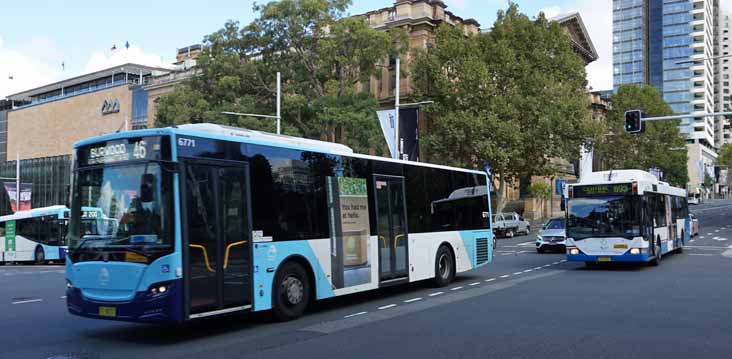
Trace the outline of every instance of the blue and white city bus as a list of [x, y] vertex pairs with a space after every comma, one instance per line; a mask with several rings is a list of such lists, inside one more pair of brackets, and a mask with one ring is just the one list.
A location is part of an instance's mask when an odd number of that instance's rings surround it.
[[[486, 174], [482, 172], [355, 154], [348, 146], [209, 124], [195, 124], [169, 128], [116, 133], [82, 141], [75, 145], [67, 265], [67, 306], [70, 313], [86, 317], [141, 322], [182, 321], [230, 313], [272, 310], [278, 319], [286, 320], [300, 316], [311, 301], [432, 278], [441, 287], [450, 283], [456, 274], [488, 264], [492, 258], [491, 214]], [[115, 223], [107, 235], [85, 235], [80, 227], [83, 207], [95, 207]]]
[[63, 260], [66, 255], [66, 232], [69, 210], [64, 206], [58, 205], [41, 208], [19, 211], [10, 215], [0, 216], [0, 264], [11, 262], [34, 262], [41, 265], [47, 261], [56, 261]]
[[568, 185], [567, 228], [567, 261], [583, 261], [589, 266], [604, 262], [650, 262], [656, 266], [664, 255], [671, 252], [681, 253], [691, 237], [691, 224], [685, 190], [671, 186], [647, 172], [636, 170], [620, 170], [593, 173], [582, 179], [580, 183]]

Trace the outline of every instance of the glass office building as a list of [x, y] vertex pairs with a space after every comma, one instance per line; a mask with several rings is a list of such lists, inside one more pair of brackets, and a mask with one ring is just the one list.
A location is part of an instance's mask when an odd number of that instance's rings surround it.
[[[658, 89], [675, 112], [680, 114], [714, 112], [714, 70], [713, 61], [703, 60], [713, 56], [714, 19], [718, 9], [718, 0], [613, 0], [613, 57], [614, 85], [615, 89], [624, 84], [648, 84]], [[713, 118], [683, 119], [680, 130], [688, 137], [690, 143], [697, 143], [713, 148], [715, 143], [715, 126]]]

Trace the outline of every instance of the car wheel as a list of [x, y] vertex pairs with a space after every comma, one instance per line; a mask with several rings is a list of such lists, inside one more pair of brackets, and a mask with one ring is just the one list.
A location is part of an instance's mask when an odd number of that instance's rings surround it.
[[510, 229], [506, 231], [506, 237], [509, 238], [513, 238], [515, 234], [513, 229]]
[[435, 263], [435, 271], [434, 284], [438, 287], [444, 287], [450, 284], [453, 280], [455, 276], [455, 261], [452, 252], [445, 245], [441, 245], [437, 252]]
[[291, 261], [284, 263], [275, 276], [275, 284], [273, 300], [273, 311], [277, 320], [282, 321], [287, 321], [295, 319], [301, 316], [305, 311], [309, 303], [310, 297], [310, 287], [309, 278], [305, 270], [300, 264]]
[[45, 263], [45, 255], [44, 251], [42, 247], [38, 246], [35, 251], [35, 264], [36, 264], [40, 265]]

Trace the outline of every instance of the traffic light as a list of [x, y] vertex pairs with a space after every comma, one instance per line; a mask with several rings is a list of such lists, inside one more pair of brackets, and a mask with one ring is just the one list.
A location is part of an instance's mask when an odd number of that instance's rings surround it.
[[644, 128], [642, 121], [644, 115], [641, 110], [631, 110], [625, 112], [625, 129], [626, 133], [639, 133], [643, 132]]

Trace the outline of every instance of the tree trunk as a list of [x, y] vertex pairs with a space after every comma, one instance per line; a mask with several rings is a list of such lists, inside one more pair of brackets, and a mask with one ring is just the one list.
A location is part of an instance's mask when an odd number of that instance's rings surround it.
[[496, 192], [496, 208], [494, 209], [494, 213], [502, 213], [502, 212], [506, 205], [506, 198], [505, 194], [506, 184], [506, 180], [504, 176], [499, 176], [499, 186]]

